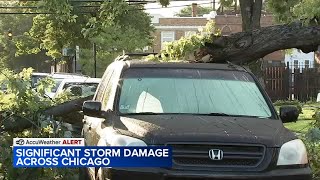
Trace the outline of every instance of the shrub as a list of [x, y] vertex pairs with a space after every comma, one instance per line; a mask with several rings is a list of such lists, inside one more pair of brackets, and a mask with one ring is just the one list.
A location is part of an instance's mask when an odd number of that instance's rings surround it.
[[311, 167], [314, 175], [314, 179], [320, 179], [320, 111], [318, 108], [315, 113], [315, 121], [316, 122], [312, 123], [312, 127], [302, 138], [304, 141], [308, 150], [308, 153]]
[[301, 112], [302, 114], [302, 104], [297, 100], [290, 101], [286, 100], [287, 101], [281, 100], [279, 100], [273, 103], [275, 107], [276, 106], [279, 106], [292, 105], [297, 107], [300, 114]]
[[305, 138], [301, 138], [304, 142], [308, 151], [308, 156], [310, 163], [310, 164], [313, 174], [314, 179], [319, 179], [320, 177], [320, 145], [319, 141], [317, 142], [308, 138], [309, 137], [303, 137]]
[[[72, 179], [77, 171], [77, 169], [65, 169], [59, 168], [55, 169], [51, 168], [21, 168], [17, 169], [13, 168], [12, 159], [13, 156], [12, 151], [13, 137], [28, 137], [32, 138], [51, 137], [63, 137], [68, 134], [68, 130], [58, 125], [61, 119], [44, 116], [43, 111], [59, 102], [64, 102], [59, 99], [55, 102], [45, 97], [45, 90], [50, 89], [53, 85], [52, 79], [47, 78], [40, 81], [40, 83], [35, 90], [31, 88], [31, 78], [32, 69], [25, 69], [21, 72], [16, 74], [7, 69], [2, 69], [0, 72], [0, 84], [4, 85], [6, 91], [0, 91], [0, 145], [1, 149], [0, 158], [0, 175], [4, 176], [5, 179], [12, 180], [37, 179]], [[64, 100], [68, 100], [64, 96]]]

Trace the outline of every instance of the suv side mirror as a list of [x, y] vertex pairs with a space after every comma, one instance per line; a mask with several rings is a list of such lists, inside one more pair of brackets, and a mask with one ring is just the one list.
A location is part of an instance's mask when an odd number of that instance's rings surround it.
[[97, 101], [95, 101], [89, 100], [91, 101], [86, 101], [83, 103], [82, 110], [84, 115], [94, 117], [98, 117], [98, 118], [102, 117], [102, 113], [101, 109], [102, 105], [101, 102]]
[[299, 113], [298, 109], [294, 106], [281, 106], [280, 109], [280, 117], [284, 124], [285, 123], [292, 122], [296, 122], [298, 118], [299, 114]]

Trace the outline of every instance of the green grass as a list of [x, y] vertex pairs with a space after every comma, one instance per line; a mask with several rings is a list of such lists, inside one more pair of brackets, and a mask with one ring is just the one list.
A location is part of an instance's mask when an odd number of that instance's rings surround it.
[[[299, 115], [298, 120], [297, 122], [287, 123], [284, 124], [284, 126], [292, 131], [301, 133], [305, 133], [312, 127], [312, 123], [316, 122], [315, 121], [315, 120], [312, 116], [314, 115], [316, 108], [311, 106], [319, 106], [319, 104], [304, 104], [302, 108], [302, 113]], [[276, 109], [279, 114], [279, 106], [275, 106]]]
[[297, 122], [287, 123], [284, 124], [284, 126], [292, 131], [302, 133], [307, 133], [310, 128], [312, 127], [311, 124], [314, 123], [314, 120], [298, 120]]
[[315, 119], [311, 116], [313, 116], [315, 112], [315, 108], [311, 107], [305, 107], [305, 105], [302, 109], [302, 113], [300, 114], [298, 119], [301, 120], [313, 120]]

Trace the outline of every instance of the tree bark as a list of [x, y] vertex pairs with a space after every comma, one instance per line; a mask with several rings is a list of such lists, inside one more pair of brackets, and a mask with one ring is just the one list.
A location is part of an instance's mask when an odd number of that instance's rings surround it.
[[229, 36], [212, 37], [214, 43], [206, 43], [205, 47], [201, 49], [197, 56], [197, 60], [201, 61], [201, 58], [209, 54], [212, 57], [206, 62], [222, 63], [228, 61], [238, 64], [254, 61], [267, 55], [275, 51], [286, 49], [295, 48], [302, 50], [305, 53], [316, 51], [320, 42], [320, 26], [304, 26], [300, 23], [291, 23], [293, 24], [271, 26], [262, 28], [260, 29], [256, 29], [250, 32], [241, 32], [233, 34]]
[[53, 107], [51, 107], [44, 112], [44, 114], [48, 115], [59, 116], [63, 116], [77, 111], [81, 111], [83, 102], [87, 100], [90, 100], [94, 97], [92, 96], [94, 95], [86, 97], [77, 99], [63, 103]]
[[251, 31], [255, 29], [259, 29], [260, 28], [260, 24], [262, 5], [262, 0], [239, 0], [240, 4], [242, 20], [242, 31], [250, 32]]

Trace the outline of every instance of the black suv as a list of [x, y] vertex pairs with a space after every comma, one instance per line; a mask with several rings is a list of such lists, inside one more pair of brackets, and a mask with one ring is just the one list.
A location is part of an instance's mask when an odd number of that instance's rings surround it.
[[93, 100], [84, 102], [83, 107], [84, 119], [83, 134], [86, 146], [133, 146], [164, 145], [173, 146], [173, 168], [87, 168], [82, 170], [81, 178], [121, 180], [132, 180], [209, 179], [280, 179], [301, 180], [311, 179], [311, 172], [308, 161], [305, 145], [291, 132], [283, 126], [283, 122], [293, 122], [298, 118], [298, 110], [292, 106], [280, 107], [280, 118], [269, 98], [253, 74], [242, 67], [230, 64], [182, 63], [161, 63], [132, 60], [122, 60], [114, 62], [106, 69]]

